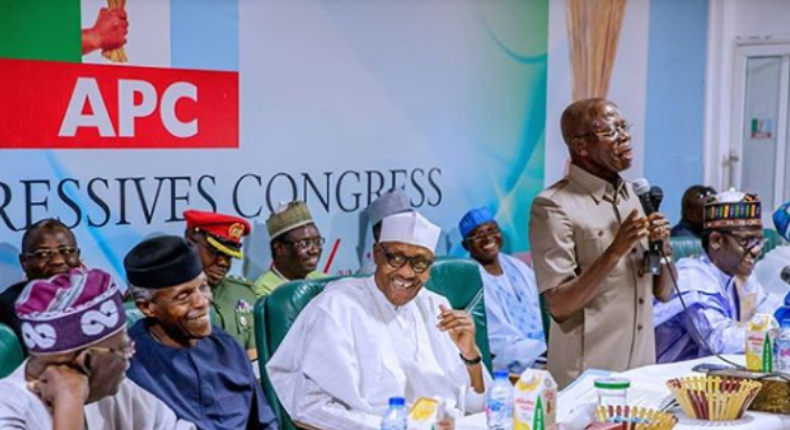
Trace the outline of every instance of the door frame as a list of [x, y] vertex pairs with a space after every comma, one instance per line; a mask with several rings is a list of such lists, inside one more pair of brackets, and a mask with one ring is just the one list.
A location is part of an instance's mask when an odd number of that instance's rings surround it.
[[779, 107], [775, 121], [776, 143], [776, 154], [773, 196], [760, 196], [763, 201], [770, 210], [763, 211], [769, 218], [773, 208], [778, 207], [783, 201], [786, 171], [785, 166], [787, 148], [788, 124], [790, 120], [788, 109], [790, 101], [790, 39], [774, 40], [752, 40], [738, 41], [735, 46], [734, 69], [732, 87], [732, 109], [730, 114], [729, 145], [723, 144], [725, 149], [722, 178], [726, 188], [734, 187], [740, 190], [742, 183], [741, 175], [744, 143], [746, 81], [747, 61], [750, 57], [761, 57], [776, 56], [781, 57]]

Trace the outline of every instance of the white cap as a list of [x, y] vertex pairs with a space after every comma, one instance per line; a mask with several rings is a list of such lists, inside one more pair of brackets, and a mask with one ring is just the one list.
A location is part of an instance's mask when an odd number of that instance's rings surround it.
[[416, 211], [395, 214], [387, 217], [382, 220], [382, 228], [379, 242], [397, 242], [424, 247], [434, 253], [442, 230], [437, 226], [433, 224]]

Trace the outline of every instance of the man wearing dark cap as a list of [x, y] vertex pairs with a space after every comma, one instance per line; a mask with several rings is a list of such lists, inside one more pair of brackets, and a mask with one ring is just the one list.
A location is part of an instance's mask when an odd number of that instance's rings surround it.
[[171, 409], [153, 395], [123, 376], [135, 351], [134, 344], [128, 339], [125, 328], [126, 320], [122, 299], [110, 275], [100, 270], [89, 270], [77, 268], [46, 279], [28, 283], [16, 304], [16, 312], [20, 319], [24, 342], [31, 356], [10, 375], [0, 381], [0, 429], [57, 430], [71, 429], [112, 430], [150, 430], [195, 429], [193, 424], [178, 420]]
[[27, 279], [10, 286], [0, 294], [0, 322], [9, 326], [21, 340], [20, 323], [14, 309], [15, 302], [27, 283], [33, 280], [45, 279], [58, 274], [68, 272], [71, 268], [81, 267], [80, 251], [73, 232], [58, 219], [48, 218], [39, 221], [30, 226], [23, 234], [19, 261]]
[[254, 286], [254, 291], [258, 297], [270, 294], [277, 286], [292, 280], [321, 278], [327, 275], [316, 269], [321, 256], [325, 239], [321, 236], [305, 203], [300, 201], [293, 201], [277, 208], [266, 221], [267, 228], [270, 236], [270, 244], [273, 261], [271, 269], [259, 277]]
[[730, 190], [711, 197], [704, 207], [704, 223], [702, 241], [704, 252], [703, 256], [683, 258], [678, 263], [678, 286], [684, 302], [674, 293], [670, 301], [654, 304], [657, 360], [662, 363], [689, 360], [715, 354], [741, 354], [745, 352], [747, 324], [756, 313], [773, 313], [781, 304], [779, 298], [766, 293], [756, 277], [752, 275], [755, 263], [764, 243], [761, 216], [761, 204], [758, 196]]
[[196, 247], [213, 297], [211, 304], [216, 316], [216, 324], [234, 337], [246, 349], [249, 356], [253, 360], [257, 358], [252, 311], [257, 298], [252, 289], [252, 283], [244, 279], [228, 275], [233, 259], [243, 259], [242, 244], [241, 239], [251, 232], [250, 224], [242, 218], [217, 213], [194, 210], [188, 210], [183, 213], [187, 225], [184, 237]]
[[200, 430], [239, 429], [277, 429], [277, 424], [258, 384], [246, 352], [227, 332], [211, 325], [209, 314], [211, 290], [194, 245], [177, 236], [159, 236], [145, 240], [133, 248], [124, 259], [128, 282], [138, 308], [147, 317], [131, 327], [130, 336], [136, 343], [138, 353], [132, 361], [127, 376], [168, 404], [179, 417], [194, 422]]
[[[405, 192], [399, 188], [395, 188], [383, 194], [371, 203], [365, 211], [366, 218], [372, 229], [372, 235], [374, 243], [378, 243], [382, 225], [382, 220], [387, 217], [396, 214], [406, 212], [413, 211], [409, 198]], [[370, 275], [374, 273], [375, 269], [375, 263], [372, 256], [372, 244], [365, 244], [364, 241], [367, 236], [363, 233], [360, 241], [366, 253], [363, 255], [362, 264], [359, 274], [366, 275]]]

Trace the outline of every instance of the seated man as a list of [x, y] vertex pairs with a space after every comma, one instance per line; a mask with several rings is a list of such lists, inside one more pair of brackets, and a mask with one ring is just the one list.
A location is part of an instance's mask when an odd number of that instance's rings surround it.
[[276, 287], [291, 280], [320, 278], [327, 276], [322, 272], [316, 269], [322, 253], [324, 240], [314, 222], [306, 204], [300, 201], [294, 201], [280, 207], [273, 212], [266, 222], [270, 238], [271, 253], [273, 260], [271, 269], [259, 277], [254, 285], [255, 292], [259, 297], [270, 294]]
[[459, 229], [463, 238], [462, 246], [470, 252], [470, 256], [480, 264], [480, 271], [484, 286], [484, 298], [489, 340], [495, 368], [508, 369], [510, 373], [519, 374], [532, 365], [547, 349], [542, 320], [539, 297], [534, 272], [523, 262], [500, 252], [504, 240], [497, 223], [487, 208], [479, 208], [467, 212], [459, 223]]
[[31, 356], [10, 375], [0, 381], [0, 429], [57, 430], [67, 429], [120, 430], [195, 429], [194, 425], [177, 419], [172, 410], [151, 394], [123, 376], [134, 351], [134, 344], [126, 337], [126, 320], [122, 299], [110, 275], [100, 270], [73, 269], [49, 279], [33, 281], [26, 286], [17, 303], [16, 310], [22, 324], [23, 338]]
[[777, 298], [767, 294], [752, 273], [757, 258], [760, 254], [764, 239], [762, 234], [761, 205], [757, 196], [729, 190], [711, 198], [705, 206], [702, 240], [704, 255], [678, 260], [678, 286], [688, 311], [684, 311], [684, 306], [676, 292], [667, 303], [654, 303], [657, 351], [657, 360], [661, 363], [681, 361], [715, 354], [734, 353], [745, 353], [746, 326], [755, 313], [773, 313], [780, 304]]
[[127, 376], [169, 405], [179, 417], [195, 423], [200, 430], [229, 429], [277, 429], [277, 424], [255, 377], [246, 352], [228, 333], [211, 325], [209, 314], [210, 290], [194, 246], [178, 236], [158, 236], [139, 243], [125, 256], [124, 263], [130, 287], [138, 308], [147, 317], [135, 324], [128, 334], [136, 342], [137, 354], [131, 361]]
[[38, 221], [29, 227], [23, 235], [19, 260], [27, 279], [10, 286], [0, 294], [0, 322], [9, 326], [17, 335], [21, 339], [20, 323], [14, 311], [15, 302], [25, 286], [29, 281], [48, 278], [57, 274], [64, 273], [73, 268], [81, 266], [80, 251], [72, 231], [59, 220], [50, 218]]
[[690, 237], [700, 239], [703, 229], [703, 212], [705, 204], [709, 197], [716, 194], [716, 190], [711, 187], [700, 185], [693, 185], [685, 191], [682, 198], [681, 219], [678, 224], [673, 227], [670, 233], [671, 237]]
[[195, 210], [188, 210], [183, 213], [187, 226], [184, 237], [196, 247], [208, 283], [211, 288], [213, 299], [211, 303], [217, 318], [217, 325], [233, 336], [247, 351], [249, 357], [253, 360], [257, 358], [254, 330], [253, 308], [257, 299], [252, 287], [252, 283], [238, 277], [228, 276], [234, 258], [243, 259], [243, 255], [241, 238], [249, 234], [251, 227], [246, 220], [233, 216]]
[[301, 312], [267, 366], [267, 371], [283, 406], [295, 421], [326, 430], [378, 429], [390, 397], [403, 396], [411, 404], [421, 397], [437, 397], [445, 401], [449, 411], [459, 413], [478, 412], [484, 410], [487, 372], [483, 368], [481, 355], [475, 343], [475, 324], [466, 312], [452, 310], [445, 298], [422, 288], [428, 279], [440, 230], [416, 212], [393, 215], [384, 219], [379, 243], [374, 246], [375, 275], [364, 278], [346, 278], [332, 283]]
[[[409, 198], [403, 190], [399, 188], [395, 188], [383, 194], [371, 203], [365, 211], [366, 217], [360, 216], [361, 219], [366, 218], [371, 227], [373, 243], [378, 242], [380, 236], [382, 220], [387, 217], [399, 213], [413, 211]], [[362, 248], [362, 266], [358, 274], [363, 275], [372, 275], [375, 270], [375, 265], [373, 261], [371, 248], [367, 238], [369, 238], [361, 228], [360, 245]]]

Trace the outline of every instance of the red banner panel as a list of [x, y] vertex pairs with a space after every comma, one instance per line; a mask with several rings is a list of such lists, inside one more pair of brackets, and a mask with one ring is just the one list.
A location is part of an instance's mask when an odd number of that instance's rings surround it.
[[128, 66], [82, 64], [0, 59], [0, 148], [105, 149], [148, 149], [239, 148], [239, 101], [237, 72], [186, 70]]

